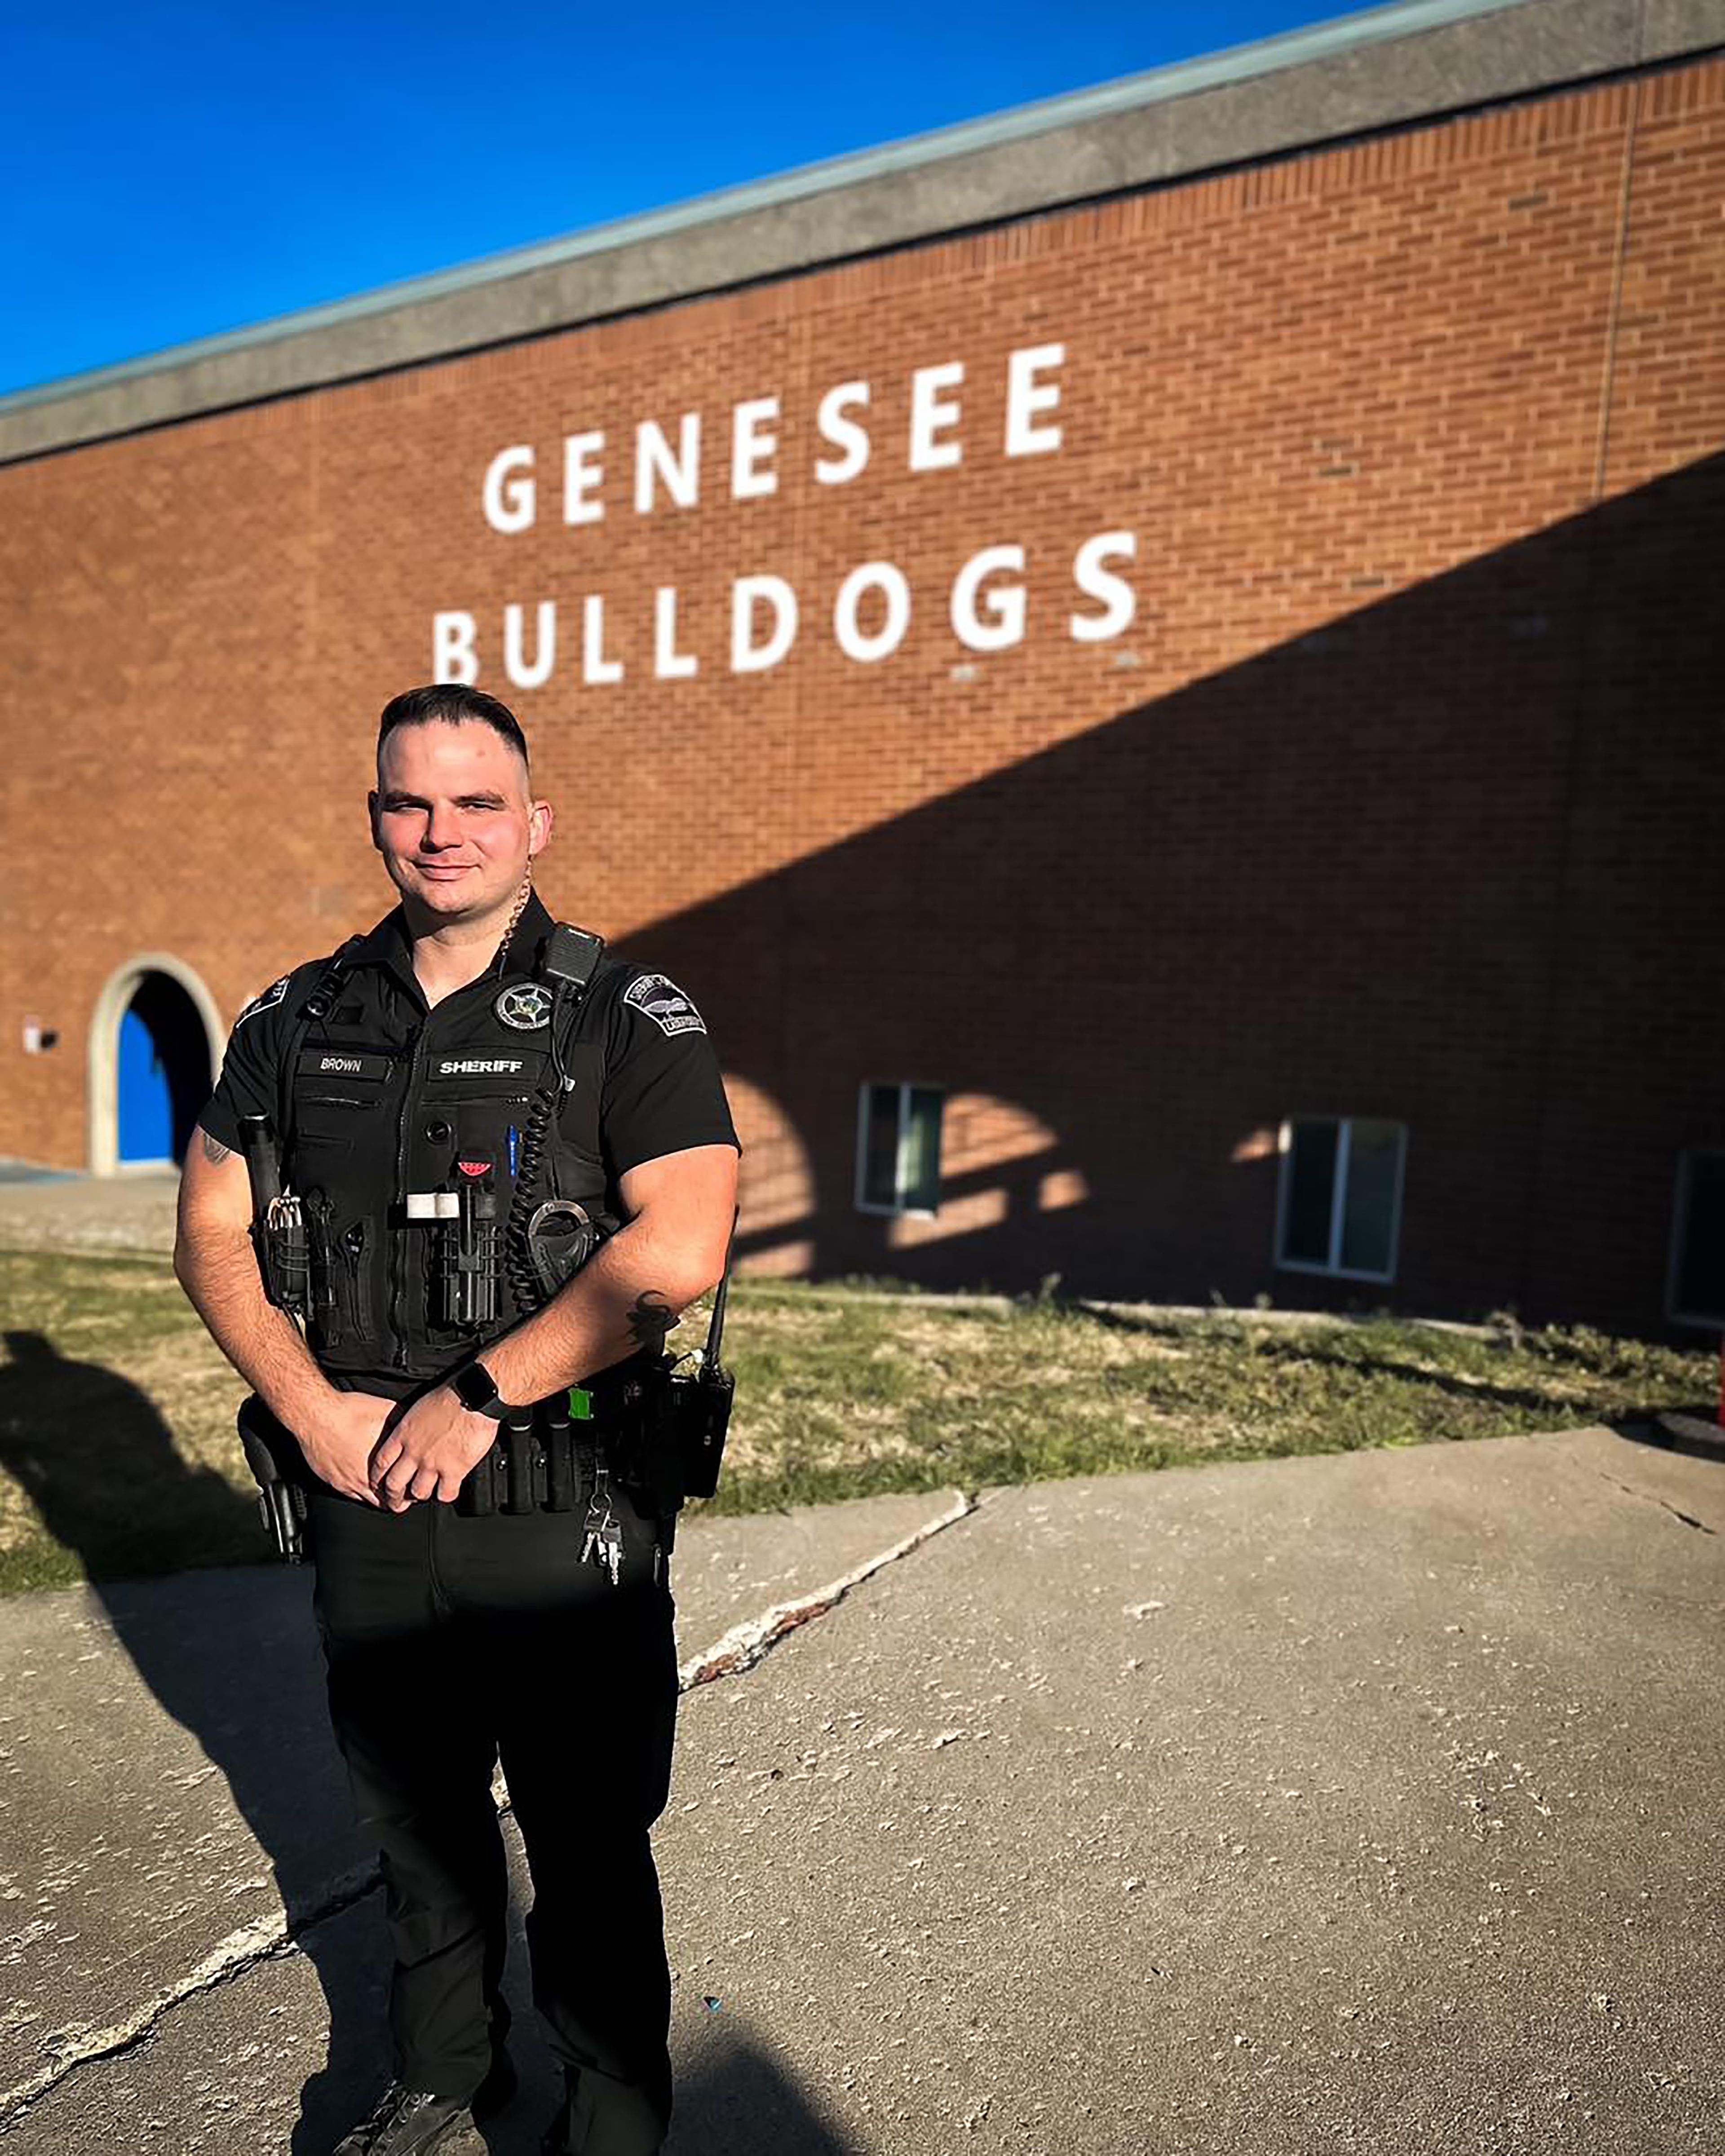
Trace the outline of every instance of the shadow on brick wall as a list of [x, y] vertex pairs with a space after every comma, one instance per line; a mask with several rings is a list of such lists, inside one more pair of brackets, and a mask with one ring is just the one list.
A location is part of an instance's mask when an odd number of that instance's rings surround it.
[[[1678, 1149], [1725, 1139], [1725, 1016], [1710, 952], [1725, 850], [1713, 832], [1725, 653], [1716, 566], [1725, 556], [1725, 457], [1714, 457], [1355, 612], [625, 940], [699, 988], [727, 1070], [766, 1097], [785, 1132], [754, 1147], [747, 1188], [773, 1198], [746, 1211], [740, 1254], [758, 1265], [1021, 1290], [1057, 1271], [1071, 1290], [1158, 1298], [1389, 1306], [1470, 1317], [1510, 1306], [1527, 1315], [1661, 1329]], [[1387, 1288], [1275, 1270], [1276, 1129], [1291, 1114], [1389, 1116], [1409, 1129], [1399, 1271]], [[947, 1178], [940, 1220], [917, 1229], [855, 1209], [859, 1086], [904, 1079], [995, 1102], [1047, 1142], [993, 1170], [979, 1157]]]

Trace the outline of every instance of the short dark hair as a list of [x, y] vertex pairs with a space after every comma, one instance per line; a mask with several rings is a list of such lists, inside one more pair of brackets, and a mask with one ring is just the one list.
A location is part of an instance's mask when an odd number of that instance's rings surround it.
[[397, 695], [382, 708], [377, 744], [379, 753], [388, 736], [398, 727], [438, 721], [452, 725], [473, 721], [490, 726], [515, 747], [526, 764], [529, 762], [526, 739], [515, 715], [500, 700], [478, 689], [458, 683], [427, 685]]

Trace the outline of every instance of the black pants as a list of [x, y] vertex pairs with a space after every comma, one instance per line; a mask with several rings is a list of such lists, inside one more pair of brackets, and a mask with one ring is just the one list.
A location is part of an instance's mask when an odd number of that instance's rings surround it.
[[648, 1833], [668, 1799], [677, 1691], [668, 1563], [652, 1561], [655, 1527], [619, 1495], [614, 1510], [626, 1537], [619, 1584], [580, 1556], [586, 1512], [470, 1518], [434, 1500], [394, 1515], [323, 1491], [312, 1497], [312, 1543], [334, 1729], [347, 1763], [358, 1818], [378, 1840], [395, 1958], [390, 2010], [398, 2072], [410, 2086], [466, 2099], [476, 2090], [508, 2025], [500, 1987], [506, 1938], [507, 1867], [490, 1781], [500, 1754], [528, 1859], [535, 1899], [527, 1922], [535, 1998], [554, 2052], [572, 2076], [570, 2146], [588, 2156], [646, 2156], [660, 2147], [670, 2115], [670, 1987], [660, 1892]]

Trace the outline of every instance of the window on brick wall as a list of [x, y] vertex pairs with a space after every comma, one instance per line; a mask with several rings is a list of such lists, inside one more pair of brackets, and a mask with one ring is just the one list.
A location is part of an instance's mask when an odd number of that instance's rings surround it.
[[1674, 1320], [1725, 1330], [1725, 1148], [1685, 1151], [1679, 1161], [1668, 1308]]
[[1282, 1268], [1383, 1281], [1393, 1280], [1395, 1270], [1406, 1138], [1404, 1125], [1375, 1119], [1300, 1116], [1282, 1124], [1276, 1261]]
[[870, 1082], [860, 1088], [856, 1206], [867, 1213], [933, 1214], [939, 1204], [941, 1131], [944, 1094], [937, 1088], [906, 1083]]

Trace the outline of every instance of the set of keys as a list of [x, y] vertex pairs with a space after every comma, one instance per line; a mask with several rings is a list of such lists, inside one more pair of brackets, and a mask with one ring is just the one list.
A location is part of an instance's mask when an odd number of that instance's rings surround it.
[[624, 1553], [624, 1536], [614, 1512], [610, 1494], [608, 1470], [602, 1464], [596, 1471], [594, 1490], [589, 1504], [581, 1559], [583, 1563], [596, 1554], [600, 1565], [608, 1571], [612, 1585], [618, 1584]]

